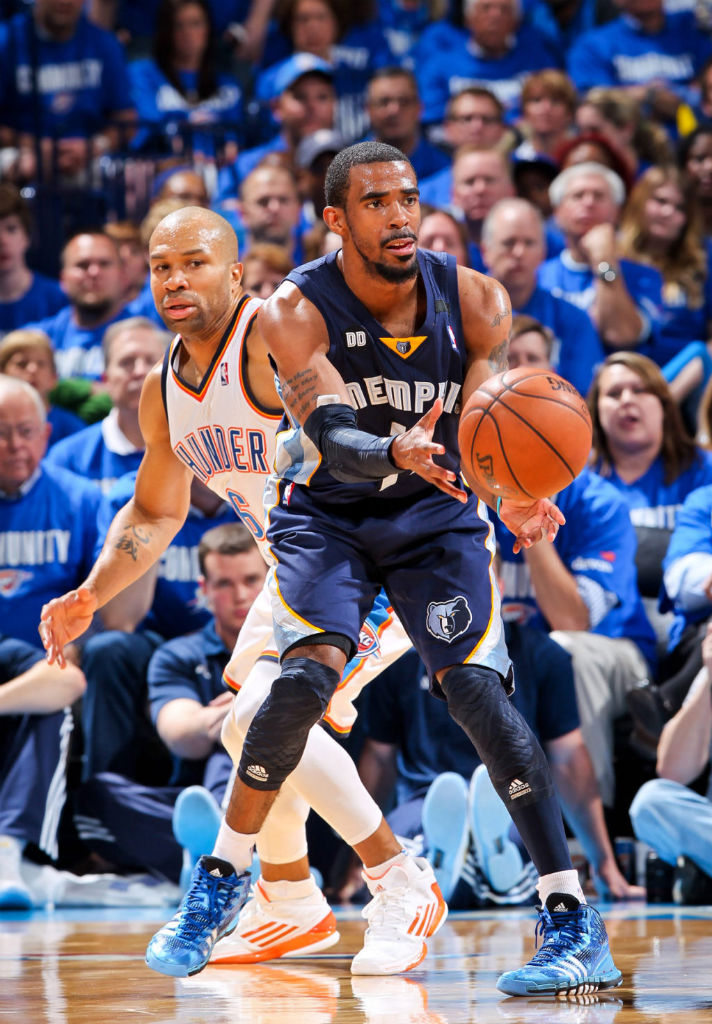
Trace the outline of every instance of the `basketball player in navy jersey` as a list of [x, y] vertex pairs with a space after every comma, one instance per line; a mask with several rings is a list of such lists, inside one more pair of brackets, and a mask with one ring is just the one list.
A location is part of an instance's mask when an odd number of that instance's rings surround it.
[[[412, 166], [400, 151], [379, 143], [361, 143], [341, 151], [330, 165], [326, 181], [325, 224], [342, 239], [342, 249], [292, 272], [260, 312], [260, 331], [278, 371], [289, 423], [279, 437], [273, 493], [266, 493], [275, 633], [283, 669], [247, 732], [228, 813], [235, 870], [248, 866], [254, 839], [281, 786], [299, 760], [309, 728], [322, 716], [358, 640], [359, 626], [382, 585], [430, 672], [434, 692], [446, 700], [451, 714], [471, 738], [538, 869], [544, 943], [527, 966], [502, 975], [498, 988], [515, 996], [610, 987], [620, 983], [601, 916], [586, 904], [569, 856], [560, 813], [545, 758], [531, 731], [507, 699], [512, 683], [492, 568], [493, 534], [482, 503], [458, 487], [457, 427], [459, 410], [475, 388], [504, 367], [511, 312], [504, 288], [444, 255], [417, 251], [418, 189]], [[497, 501], [492, 493], [482, 495], [516, 536], [516, 549], [554, 538], [564, 516], [546, 499], [529, 505]], [[196, 915], [189, 911], [157, 933], [149, 945], [148, 960], [169, 965], [180, 945], [210, 941], [209, 929], [221, 928], [221, 909], [211, 907], [212, 918], [195, 939]], [[371, 892], [387, 886], [399, 856], [365, 872]], [[222, 896], [229, 917], [230, 895]]]

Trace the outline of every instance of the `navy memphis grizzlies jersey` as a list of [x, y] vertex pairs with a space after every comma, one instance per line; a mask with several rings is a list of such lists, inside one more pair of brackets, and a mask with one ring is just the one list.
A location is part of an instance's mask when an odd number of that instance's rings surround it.
[[[445, 407], [435, 429], [434, 441], [443, 444], [447, 453], [436, 461], [459, 473], [457, 433], [466, 360], [458, 292], [456, 260], [449, 254], [420, 250], [417, 257], [427, 302], [425, 317], [411, 338], [396, 338], [383, 328], [348, 287], [336, 261], [336, 251], [292, 271], [285, 279], [295, 284], [323, 315], [330, 339], [328, 359], [344, 378], [360, 429], [381, 437], [406, 431], [424, 415], [440, 395]], [[384, 480], [360, 483], [340, 483], [322, 466], [318, 449], [288, 414], [287, 428], [279, 433], [274, 469], [278, 478], [307, 486], [315, 496], [336, 503], [375, 497], [400, 498], [431, 491], [433, 486], [414, 473], [396, 473]]]

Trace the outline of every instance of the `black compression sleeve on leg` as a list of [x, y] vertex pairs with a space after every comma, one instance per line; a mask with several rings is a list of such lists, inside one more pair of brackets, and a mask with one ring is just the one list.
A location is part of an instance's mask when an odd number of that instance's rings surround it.
[[394, 437], [379, 437], [358, 429], [355, 411], [347, 404], [328, 404], [317, 407], [307, 418], [303, 429], [320, 451], [327, 469], [335, 479], [347, 483], [378, 480], [403, 471], [391, 460], [390, 451]]

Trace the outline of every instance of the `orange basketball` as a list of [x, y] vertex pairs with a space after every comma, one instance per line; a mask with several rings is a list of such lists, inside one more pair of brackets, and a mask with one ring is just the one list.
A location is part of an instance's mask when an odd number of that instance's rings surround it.
[[571, 384], [555, 373], [521, 366], [494, 376], [486, 381], [471, 395], [461, 414], [459, 432], [462, 471], [469, 483], [488, 489], [504, 499], [534, 499], [552, 496], [572, 482], [585, 465], [590, 451], [592, 436], [591, 420], [585, 400]]

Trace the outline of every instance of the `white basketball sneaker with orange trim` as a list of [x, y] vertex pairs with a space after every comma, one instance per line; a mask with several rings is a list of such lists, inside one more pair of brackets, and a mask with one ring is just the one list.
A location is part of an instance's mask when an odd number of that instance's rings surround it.
[[[300, 956], [330, 947], [339, 940], [335, 917], [322, 893], [315, 884], [310, 894], [294, 899], [268, 897], [261, 878], [255, 884], [254, 893], [241, 912], [237, 926], [232, 934], [217, 946], [211, 959], [211, 964], [239, 964], [252, 963], [292, 956]], [[291, 883], [280, 883], [282, 891], [288, 892]]]
[[368, 922], [363, 949], [352, 959], [351, 972], [356, 975], [389, 975], [402, 973], [417, 966], [427, 954], [426, 939], [434, 935], [447, 918], [447, 907], [430, 864], [425, 858], [413, 857], [404, 851], [379, 878], [372, 878], [364, 871], [363, 876], [373, 897], [362, 913]]

